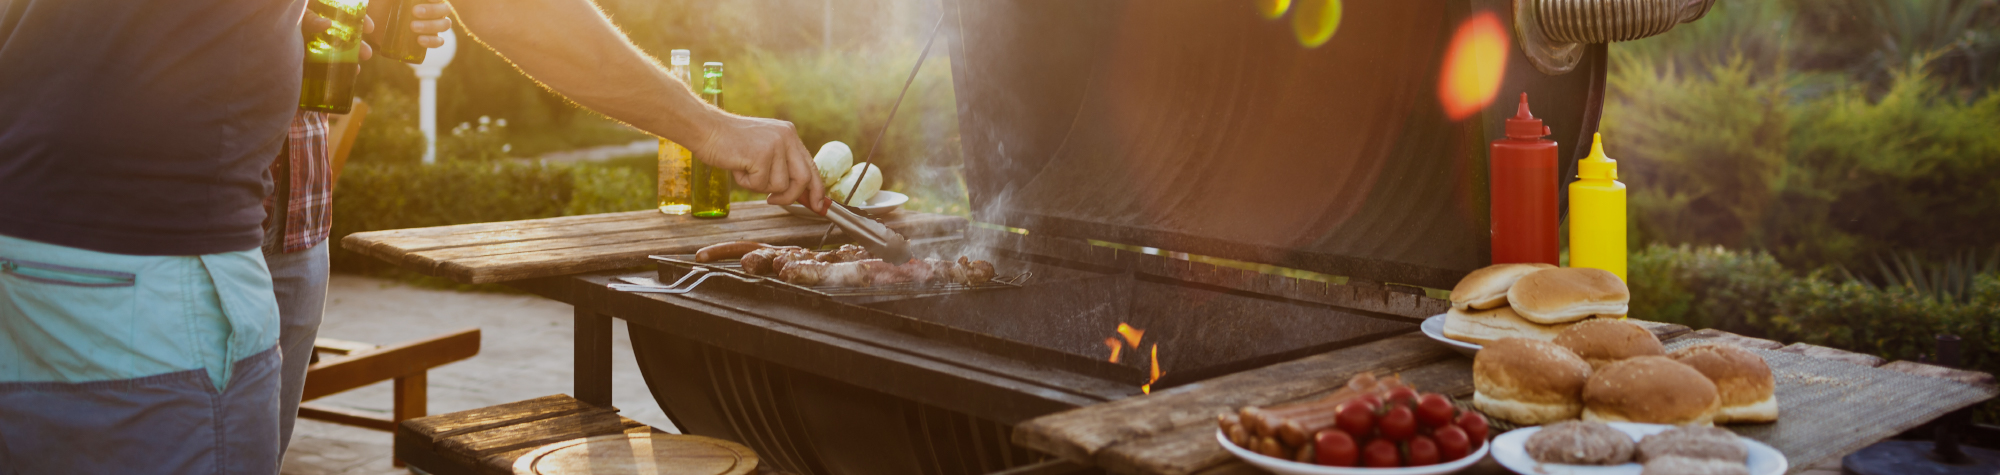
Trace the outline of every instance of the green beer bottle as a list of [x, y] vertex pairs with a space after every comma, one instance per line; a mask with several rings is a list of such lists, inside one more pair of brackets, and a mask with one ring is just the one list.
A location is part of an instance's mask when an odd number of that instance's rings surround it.
[[394, 0], [393, 8], [388, 14], [386, 22], [378, 26], [379, 42], [374, 44], [376, 54], [410, 64], [420, 64], [425, 60], [428, 49], [418, 42], [418, 35], [408, 27], [415, 17], [413, 9], [422, 2], [415, 0]]
[[313, 32], [307, 36], [300, 104], [302, 109], [342, 114], [348, 113], [352, 107], [354, 85], [358, 71], [362, 29], [368, 0], [308, 0], [309, 10], [332, 21], [325, 31]]
[[[729, 171], [709, 166], [696, 158], [691, 166], [692, 214], [698, 218], [723, 218], [728, 216], [732, 179]], [[721, 83], [723, 73], [723, 64], [719, 62], [706, 62], [702, 68], [703, 81], [699, 91], [700, 97], [721, 110], [725, 108]]]
[[[659, 210], [668, 215], [686, 215], [692, 210], [691, 176], [693, 157], [688, 149], [664, 138], [660, 138], [658, 154], [658, 178]], [[671, 50], [669, 74], [692, 89], [693, 85], [690, 71], [691, 53], [685, 49]]]

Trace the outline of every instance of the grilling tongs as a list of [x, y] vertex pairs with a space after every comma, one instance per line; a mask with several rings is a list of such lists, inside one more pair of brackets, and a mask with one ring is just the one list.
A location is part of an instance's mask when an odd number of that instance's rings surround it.
[[875, 257], [894, 264], [902, 264], [912, 259], [907, 239], [887, 226], [849, 210], [845, 205], [835, 203], [828, 207], [826, 215], [831, 221], [857, 243], [868, 250]]

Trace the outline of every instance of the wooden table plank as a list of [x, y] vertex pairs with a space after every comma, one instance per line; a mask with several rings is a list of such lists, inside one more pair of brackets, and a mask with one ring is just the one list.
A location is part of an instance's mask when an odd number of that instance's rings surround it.
[[[1417, 335], [1406, 335], [1189, 385], [1152, 395], [1129, 398], [1033, 419], [1015, 428], [1014, 443], [1119, 474], [1181, 474], [1264, 473], [1228, 455], [1215, 441], [1215, 415], [1247, 405], [1268, 405], [1304, 399], [1334, 390], [1356, 371], [1397, 372], [1422, 389], [1462, 397], [1471, 393], [1471, 361]], [[1713, 331], [1693, 332], [1657, 325], [1653, 331], [1683, 335], [1667, 340], [1668, 349], [1709, 342], [1757, 345], [1749, 349], [1767, 359], [1777, 377], [1781, 416], [1778, 423], [1726, 426], [1744, 436], [1765, 442], [1785, 453], [1796, 472], [1921, 424], [1947, 412], [1994, 397], [2000, 390], [1990, 385], [1962, 384], [1983, 374], [1975, 373], [1963, 378], [1923, 377], [1774, 349], [1776, 344]], [[1467, 473], [1506, 473], [1495, 465]]]
[[[643, 211], [545, 219], [357, 233], [344, 237], [342, 246], [424, 274], [445, 277], [464, 283], [488, 283], [573, 274], [648, 265], [647, 255], [686, 254], [720, 241], [753, 240], [776, 244], [816, 244], [829, 222], [792, 216], [781, 208], [757, 202], [733, 203], [731, 218], [708, 220]], [[964, 218], [904, 211], [883, 219], [884, 224], [912, 238], [939, 236], [964, 232]], [[844, 234], [836, 231], [834, 242], [845, 242]]]
[[[1213, 428], [1215, 415], [1247, 405], [1293, 400], [1330, 391], [1361, 371], [1393, 372], [1407, 370], [1459, 356], [1455, 352], [1415, 332], [1349, 348], [1183, 386], [1145, 397], [1129, 398], [1041, 417], [1016, 427], [1013, 443], [1078, 462], [1093, 464], [1098, 451], [1118, 443], [1168, 433], [1194, 426]], [[1162, 461], [1163, 466], [1178, 463]]]

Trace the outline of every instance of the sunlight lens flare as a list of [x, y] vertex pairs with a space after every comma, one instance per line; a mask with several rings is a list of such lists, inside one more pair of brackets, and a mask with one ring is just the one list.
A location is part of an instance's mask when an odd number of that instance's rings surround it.
[[1267, 19], [1276, 19], [1284, 15], [1289, 8], [1291, 0], [1254, 0], [1254, 3], [1260, 16]]
[[1474, 15], [1459, 26], [1447, 49], [1439, 86], [1439, 98], [1447, 117], [1453, 120], [1460, 120], [1477, 113], [1493, 101], [1500, 87], [1506, 64], [1511, 39], [1497, 16], [1491, 12], [1481, 12]]
[[1292, 23], [1294, 32], [1301, 45], [1310, 48], [1316, 48], [1324, 44], [1333, 37], [1338, 28], [1342, 18], [1342, 0], [1297, 0], [1294, 5]]

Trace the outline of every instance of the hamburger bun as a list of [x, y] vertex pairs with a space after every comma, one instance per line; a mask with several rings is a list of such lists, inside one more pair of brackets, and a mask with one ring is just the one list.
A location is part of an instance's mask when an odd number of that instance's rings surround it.
[[1715, 384], [1721, 402], [1715, 423], [1747, 422], [1751, 423], [1774, 422], [1778, 417], [1778, 405], [1774, 395], [1775, 378], [1766, 361], [1748, 350], [1733, 345], [1721, 344], [1706, 344], [1686, 347], [1675, 351], [1669, 357], [1700, 372]]
[[1573, 324], [1546, 325], [1532, 322], [1522, 318], [1509, 307], [1500, 307], [1488, 310], [1461, 311], [1455, 308], [1448, 311], [1442, 332], [1448, 338], [1484, 346], [1503, 338], [1516, 337], [1550, 341]]
[[1490, 309], [1508, 305], [1508, 292], [1518, 279], [1537, 270], [1555, 268], [1549, 264], [1533, 263], [1529, 264], [1498, 264], [1473, 271], [1460, 280], [1450, 293], [1452, 309], [1461, 311]]
[[1719, 397], [1714, 383], [1693, 368], [1662, 356], [1641, 356], [1609, 364], [1592, 374], [1583, 390], [1583, 420], [1610, 422], [1632, 422], [1677, 425], [1711, 425], [1719, 406]]
[[1664, 356], [1666, 353], [1662, 344], [1654, 334], [1637, 324], [1624, 320], [1609, 318], [1595, 318], [1578, 322], [1562, 330], [1552, 341], [1567, 348], [1589, 363], [1594, 371], [1609, 363], [1639, 356]]
[[1503, 338], [1486, 345], [1474, 358], [1475, 407], [1487, 415], [1523, 424], [1539, 424], [1576, 418], [1584, 410], [1580, 394], [1590, 376], [1589, 365], [1569, 350], [1551, 342], [1522, 338]]
[[1520, 278], [1508, 292], [1508, 301], [1522, 317], [1538, 323], [1549, 324], [1571, 322], [1597, 315], [1625, 315], [1628, 311], [1630, 293], [1624, 282], [1611, 272], [1592, 268], [1551, 268], [1536, 271]]

